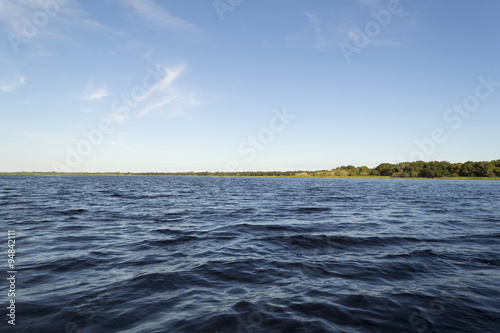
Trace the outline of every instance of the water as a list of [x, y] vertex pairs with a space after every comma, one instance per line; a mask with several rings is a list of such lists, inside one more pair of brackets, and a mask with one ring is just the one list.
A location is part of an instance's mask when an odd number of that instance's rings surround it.
[[500, 332], [500, 181], [315, 179], [258, 178], [0, 176], [0, 219], [7, 251], [7, 229], [15, 229], [17, 238], [16, 327], [0, 323], [14, 332], [210, 332]]

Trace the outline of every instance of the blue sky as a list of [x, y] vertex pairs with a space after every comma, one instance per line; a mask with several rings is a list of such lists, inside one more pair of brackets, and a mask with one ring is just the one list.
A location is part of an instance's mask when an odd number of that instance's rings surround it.
[[187, 1], [133, 0], [0, 0], [0, 171], [156, 171], [312, 170], [329, 169], [346, 164], [375, 166], [380, 163], [422, 159], [458, 161], [499, 159], [500, 125], [500, 2], [491, 0], [478, 2], [442, 0], [401, 1], [363, 0], [316, 1], [213, 0]]

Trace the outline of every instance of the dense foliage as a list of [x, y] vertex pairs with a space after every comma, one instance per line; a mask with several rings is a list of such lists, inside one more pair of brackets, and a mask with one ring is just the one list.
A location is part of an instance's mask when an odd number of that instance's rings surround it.
[[440, 162], [439, 161], [427, 162], [420, 161], [412, 162], [405, 162], [397, 164], [383, 163], [372, 169], [365, 167], [343, 166], [325, 173], [335, 176], [373, 176], [408, 177], [434, 178], [447, 177], [500, 177], [500, 160], [488, 162], [478, 162], [452, 163], [444, 161]]

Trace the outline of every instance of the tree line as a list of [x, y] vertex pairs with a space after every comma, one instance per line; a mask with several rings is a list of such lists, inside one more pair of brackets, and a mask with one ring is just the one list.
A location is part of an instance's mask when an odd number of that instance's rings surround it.
[[224, 172], [148, 172], [131, 173], [115, 172], [91, 173], [79, 172], [67, 173], [45, 172], [25, 172], [1, 173], [2, 174], [59, 175], [95, 175], [130, 176], [208, 176], [231, 177], [383, 177], [406, 178], [439, 178], [472, 177], [491, 178], [495, 177], [500, 178], [500, 160], [494, 160], [489, 162], [474, 162], [470, 161], [462, 163], [452, 163], [444, 161], [438, 161], [426, 162], [422, 161], [410, 162], [404, 162], [396, 164], [387, 163], [383, 163], [374, 168], [370, 168], [366, 166], [356, 167], [352, 165], [343, 166], [330, 170], [308, 171], [246, 171]]
[[397, 163], [399, 164], [383, 163], [372, 169], [365, 166], [359, 167], [355, 167], [351, 165], [341, 167], [325, 172], [331, 176], [384, 176], [404, 178], [438, 178], [445, 177], [449, 178], [456, 177], [500, 177], [500, 160], [495, 160], [488, 162], [474, 162], [470, 161], [463, 163], [452, 163], [444, 161], [437, 161], [427, 162], [421, 161]]
[[448, 178], [461, 177], [500, 177], [500, 159], [488, 162], [474, 162], [470, 161], [463, 163], [452, 163], [444, 161], [438, 161], [426, 162], [422, 161], [410, 162], [404, 162], [396, 164], [387, 163], [383, 163], [374, 168], [370, 168], [366, 166], [356, 167], [352, 165], [342, 166], [331, 170], [309, 171], [246, 171], [224, 172], [178, 172], [156, 173], [128, 173], [131, 175], [142, 175], [146, 176], [150, 175], [165, 176], [218, 176], [222, 177], [226, 176], [231, 177], [375, 177], [379, 176], [399, 178], [440, 178], [444, 177]]

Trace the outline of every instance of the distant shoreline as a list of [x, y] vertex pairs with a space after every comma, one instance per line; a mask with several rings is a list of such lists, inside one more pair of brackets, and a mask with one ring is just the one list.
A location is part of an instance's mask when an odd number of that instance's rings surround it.
[[[408, 177], [386, 176], [344, 176], [318, 175], [313, 172], [307, 172], [301, 171], [291, 175], [269, 174], [265, 174], [266, 172], [244, 172], [244, 174], [236, 174], [229, 172], [219, 172], [215, 173], [203, 172], [196, 172], [188, 173], [184, 172], [166, 173], [142, 173], [114, 172], [110, 173], [102, 172], [69, 172], [65, 173], [55, 172], [0, 172], [0, 176], [10, 175], [31, 176], [103, 176], [124, 177], [122, 176], [136, 177], [140, 176], [147, 177], [205, 177], [238, 178], [312, 178], [325, 179], [329, 178], [334, 179], [417, 179], [424, 180], [428, 179], [443, 180], [500, 180], [500, 177], [435, 177], [431, 178], [423, 177]], [[280, 172], [268, 172], [271, 173], [282, 173]]]
[[500, 180], [500, 160], [494, 160], [489, 162], [485, 161], [478, 162], [452, 163], [444, 161], [433, 161], [429, 162], [419, 161], [394, 164], [388, 163], [383, 163], [374, 168], [369, 168], [365, 166], [357, 167], [351, 165], [343, 166], [328, 170], [306, 171], [302, 170], [288, 171], [259, 171], [193, 172], [82, 172], [39, 172], [35, 171], [29, 172], [0, 172], [0, 175], [41, 175], [64, 176], [176, 176], [205, 177], [275, 177], [298, 178], [318, 178], [363, 179], [367, 178], [374, 179], [427, 179]]

